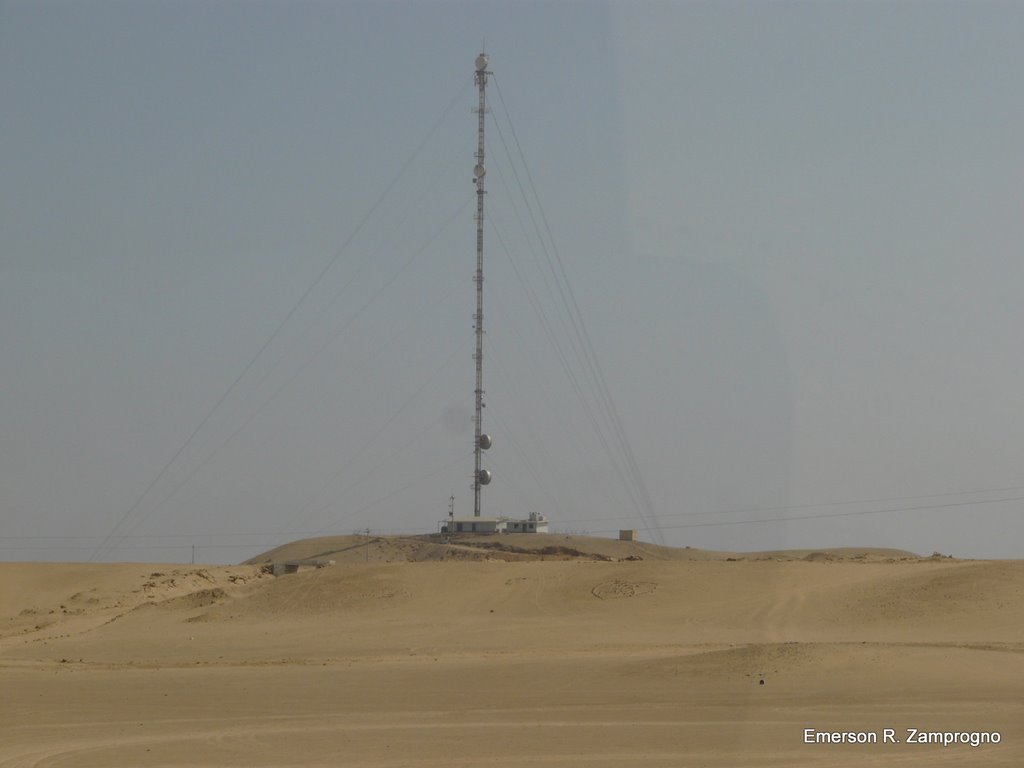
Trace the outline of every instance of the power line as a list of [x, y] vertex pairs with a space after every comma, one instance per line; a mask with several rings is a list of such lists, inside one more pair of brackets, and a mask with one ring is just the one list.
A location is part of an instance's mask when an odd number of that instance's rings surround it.
[[[490, 223], [502, 249], [512, 266], [514, 272], [539, 320], [545, 336], [552, 347], [574, 394], [594, 430], [600, 444], [629, 501], [635, 508], [639, 508], [639, 501], [632, 486], [626, 477], [598, 419], [591, 403], [584, 391], [564, 349], [552, 327], [534, 289], [512, 257], [505, 239], [492, 213]], [[512, 196], [500, 171], [500, 166], [496, 166], [498, 175], [510, 197]], [[499, 128], [498, 132], [511, 164], [512, 160]], [[517, 219], [526, 234], [525, 227], [516, 209]], [[573, 339], [569, 336], [571, 350], [579, 355], [572, 343]], [[527, 233], [527, 241], [532, 252], [533, 246]], [[564, 317], [560, 317], [563, 327], [566, 328]], [[519, 185], [520, 191], [524, 189]]]
[[[502, 428], [502, 434], [507, 435], [510, 446], [519, 457], [522, 464], [532, 476], [537, 489], [550, 500], [553, 510], [558, 510], [559, 504], [557, 496], [551, 492], [531, 458], [516, 439], [514, 431], [501, 416], [500, 409], [489, 414]], [[491, 349], [491, 360], [497, 364], [495, 369], [498, 373], [498, 377], [505, 386], [507, 392], [512, 398], [516, 398], [508, 383], [507, 377], [502, 364], [498, 363], [498, 358], [494, 352], [495, 346], [492, 342]], [[552, 467], [552, 462], [546, 454], [546, 446], [543, 440], [539, 440], [535, 450], [545, 467]], [[529, 422], [528, 411], [524, 410], [522, 421]]]
[[[1024, 495], [1003, 498], [898, 507], [869, 510], [731, 521], [701, 522], [662, 526], [666, 530], [703, 527], [720, 527], [734, 525], [746, 525], [804, 520], [824, 519], [929, 510], [1004, 503], [1024, 500]], [[292, 531], [285, 533], [253, 533], [195, 534], [157, 534], [130, 538], [156, 539], [173, 537], [180, 538], [206, 538], [232, 536], [311, 536], [322, 535], [324, 531]], [[465, 453], [454, 460], [413, 480], [352, 513], [356, 514], [385, 500], [396, 493], [436, 474], [464, 459]], [[79, 550], [92, 549], [85, 545], [19, 545], [15, 546], [0, 546], [0, 551], [28, 551]], [[114, 543], [109, 548], [146, 550], [163, 549], [189, 549], [192, 544], [143, 545]], [[204, 544], [195, 546], [208, 549], [225, 548], [264, 548], [276, 546], [275, 542], [244, 544]], [[0, 538], [7, 540], [35, 540], [56, 538], [66, 540], [94, 539], [99, 536], [4, 536]], [[590, 533], [609, 533], [618, 529], [596, 529]], [[831, 502], [830, 504], [850, 504], [859, 502]], [[576, 520], [567, 522], [596, 522], [593, 520]], [[946, 495], [966, 494], [971, 492], [954, 492]], [[928, 498], [925, 495], [905, 498]]]
[[[354, 510], [346, 515], [344, 519], [349, 519], [375, 506], [405, 490], [448, 469], [465, 460], [469, 454], [461, 452], [451, 460], [436, 468], [416, 477], [372, 501]], [[327, 531], [321, 531], [317, 534], [322, 535]]]
[[[657, 518], [700, 517], [735, 514], [782, 511], [865, 504], [885, 503], [930, 498], [938, 498], [954, 496], [976, 495], [1014, 491], [1024, 488], [1024, 486], [1011, 486], [1008, 487], [949, 492], [851, 500], [810, 503], [795, 505], [768, 506], [737, 508], [729, 510], [716, 510], [708, 512], [683, 512], [658, 514]], [[991, 500], [974, 500], [961, 503], [965, 505], [989, 503]], [[948, 503], [909, 508], [916, 509], [950, 506]], [[621, 518], [588, 519], [587, 522], [601, 522], [615, 520]], [[871, 510], [859, 514], [872, 514]], [[1003, 500], [997, 499], [991, 501], [996, 502]], [[1015, 500], [1015, 497], [1005, 500]]]
[[747, 520], [686, 523], [662, 526], [663, 529], [677, 529], [707, 527], [718, 527], [734, 525], [745, 525], [803, 520], [829, 519], [831, 518], [861, 516], [899, 512], [916, 511], [1000, 503], [1024, 500], [1024, 496], [1008, 497], [1007, 498], [925, 505], [869, 510], [862, 510], [846, 512], [791, 516]]
[[[229, 444], [292, 383], [365, 312], [433, 243], [465, 209], [472, 200], [468, 197], [461, 207], [455, 211], [435, 233], [401, 265], [381, 287], [374, 293], [325, 341], [260, 405], [218, 446], [205, 459], [195, 466], [155, 508], [133, 522], [128, 528], [129, 532], [135, 529], [165, 504], [200, 471], [212, 461], [221, 450]], [[387, 345], [382, 345], [377, 349], [382, 349]], [[336, 301], [340, 293], [335, 297]]]
[[[904, 500], [983, 494], [1021, 490], [1024, 486], [1009, 486], [1005, 487], [866, 499], [822, 502], [810, 504], [737, 508], [732, 510], [720, 510], [696, 514], [700, 516], [784, 510], [791, 510], [872, 503], [880, 503]], [[995, 499], [985, 499], [890, 508], [879, 510], [861, 510], [845, 513], [838, 513], [834, 516], [863, 515], [890, 512], [909, 511], [1000, 503], [1023, 500], [1022, 495]], [[231, 537], [248, 536], [313, 535], [314, 531], [237, 532], [182, 534], [137, 534], [120, 536], [117, 540], [136, 539]], [[16, 535], [0, 534], [0, 541], [66, 540], [70, 541], [102, 539], [102, 535], [47, 534], [33, 535]], [[565, 521], [592, 523], [623, 519], [619, 516], [611, 518], [579, 518]], [[745, 521], [725, 521], [714, 525], [727, 525], [774, 521], [774, 519], [765, 518]], [[659, 518], [688, 516], [694, 513], [660, 513]], [[804, 516], [798, 519], [816, 519], [829, 514]]]
[[[449, 367], [451, 362], [458, 353], [462, 351], [469, 342], [468, 336], [443, 362], [427, 375], [408, 399], [396, 410], [392, 414], [376, 432], [355, 451], [352, 457], [340, 470], [330, 476], [309, 499], [295, 514], [296, 518], [301, 516], [299, 526], [302, 527], [309, 518], [311, 509], [316, 501], [352, 464], [358, 456], [363, 455], [414, 400], [432, 383], [434, 378], [443, 370]], [[312, 514], [318, 514], [330, 508], [335, 503], [332, 501], [313, 510]]]
[[196, 428], [191, 431], [171, 458], [145, 487], [140, 495], [118, 520], [89, 558], [89, 562], [93, 561], [111, 539], [117, 530], [139, 506], [174, 463], [207, 424], [223, 403], [245, 377], [270, 345], [282, 332], [298, 309], [320, 283], [391, 192], [394, 187], [410, 167], [467, 90], [468, 82], [450, 102], [412, 153], [364, 216], [358, 222], [345, 241], [291, 308], [279, 324], [251, 358], [242, 371], [223, 392]]
[[[539, 320], [543, 331], [554, 352], [576, 398], [582, 407], [615, 474], [630, 503], [634, 508], [639, 509], [640, 502], [632, 485], [626, 477], [612, 448], [590, 401], [584, 391], [564, 349], [552, 327], [546, 313], [531, 284], [512, 256], [493, 214], [490, 223], [507, 258], [533, 309]], [[513, 206], [516, 213], [517, 220], [527, 237], [529, 248], [533, 251], [533, 244], [518, 213], [518, 209]], [[498, 175], [510, 198], [513, 197], [498, 166]], [[498, 131], [510, 163], [513, 163], [500, 129]], [[569, 339], [571, 349], [578, 357], [579, 353], [572, 343], [573, 339], [570, 334]], [[564, 329], [568, 332], [564, 317], [560, 317]], [[525, 199], [525, 194], [520, 183], [519, 188]], [[512, 170], [515, 175], [514, 164]]]
[[[595, 421], [594, 426], [614, 468], [625, 488], [632, 504], [644, 522], [645, 528], [660, 540], [660, 536], [647, 520], [643, 508], [643, 483], [637, 483], [637, 477], [630, 468], [629, 452], [623, 448], [624, 432], [616, 431], [615, 420], [616, 413], [608, 407], [610, 396], [602, 392], [600, 378], [595, 367], [596, 358], [592, 360], [586, 346], [590, 336], [584, 337], [580, 330], [583, 321], [563, 267], [549, 226], [506, 106], [496, 79], [498, 94], [529, 184], [547, 233], [549, 242], [561, 269], [556, 272], [554, 259], [549, 251], [507, 145], [499, 123], [496, 126], [532, 224], [565, 311], [559, 316], [570, 342], [571, 347], [590, 375], [588, 380], [595, 393], [596, 400], [603, 409], [609, 428], [610, 436], [618, 441], [625, 460], [627, 480], [619, 468], [618, 463], [604, 439], [603, 430]], [[571, 305], [567, 295], [573, 299]]]
[[[606, 436], [605, 432], [569, 361], [569, 357], [563, 349], [531, 284], [526, 278], [512, 257], [500, 230], [492, 215], [491, 224], [519, 282], [523, 287], [529, 301], [540, 321], [546, 337], [551, 344], [574, 393], [581, 405], [631, 505], [639, 511], [641, 503], [633, 486], [627, 478]], [[551, 267], [551, 259], [520, 178], [500, 124], [495, 122], [496, 128], [518, 188], [528, 212], [539, 243], [546, 256], [549, 268], [557, 283], [557, 275]], [[524, 234], [531, 253], [540, 266], [540, 260], [533, 246], [533, 242], [521, 217], [500, 167], [496, 165], [499, 178], [509, 197], [518, 223]], [[564, 314], [559, 314], [559, 319], [568, 340], [570, 349], [578, 359], [583, 357], [570, 330]], [[556, 297], [548, 281], [544, 280], [552, 305], [556, 305]], [[592, 378], [586, 380], [593, 389], [594, 383]], [[563, 293], [563, 306], [567, 308]]]
[[[866, 499], [825, 502], [792, 505], [739, 508], [731, 510], [722, 510], [702, 514], [734, 514], [754, 512], [804, 509], [861, 504], [881, 503], [953, 496], [976, 495], [991, 493], [1002, 493], [1024, 489], [1024, 486], [1011, 486], [1009, 487], [983, 489], [927, 494], [922, 494]], [[982, 503], [980, 502], [964, 502], [968, 503]]]
[[[166, 550], [191, 549], [194, 545], [197, 549], [229, 549], [242, 548], [249, 549], [256, 548], [260, 549], [275, 546], [271, 544], [195, 544], [141, 545], [134, 544], [126, 545], [114, 543], [108, 547], [113, 550], [121, 549], [130, 550]], [[29, 545], [31, 546], [7, 547], [0, 546], [0, 551], [66, 551], [91, 550], [92, 547], [84, 545], [42, 546]]]
[[647, 530], [653, 534], [658, 543], [665, 543], [656, 523], [651, 523], [649, 518], [655, 514], [655, 509], [609, 388], [556, 244], [513, 124], [502, 95], [499, 81], [495, 78], [496, 90], [529, 185], [551, 246], [551, 253], [547, 249], [513, 163], [513, 172], [522, 193], [553, 277], [581, 351], [581, 357], [596, 389], [598, 402], [604, 410], [612, 435], [624, 457], [627, 472], [641, 502], [637, 510]]

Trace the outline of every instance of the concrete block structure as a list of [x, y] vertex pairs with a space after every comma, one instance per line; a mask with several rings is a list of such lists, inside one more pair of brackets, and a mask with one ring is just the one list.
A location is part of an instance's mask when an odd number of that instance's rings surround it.
[[532, 512], [526, 519], [502, 517], [449, 517], [442, 525], [440, 530], [444, 533], [479, 533], [483, 534], [504, 533], [549, 533], [549, 526], [548, 521], [544, 515]]

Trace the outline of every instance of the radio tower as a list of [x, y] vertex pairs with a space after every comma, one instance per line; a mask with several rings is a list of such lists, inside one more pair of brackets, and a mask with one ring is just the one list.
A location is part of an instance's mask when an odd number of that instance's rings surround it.
[[475, 360], [476, 374], [475, 400], [474, 473], [474, 517], [481, 517], [481, 487], [490, 483], [492, 474], [481, 466], [482, 451], [490, 448], [492, 441], [490, 436], [482, 432], [483, 384], [482, 368], [483, 356], [483, 236], [485, 181], [485, 145], [484, 140], [486, 105], [486, 87], [488, 79], [488, 56], [482, 52], [475, 59], [475, 80], [479, 93], [479, 105], [475, 110], [478, 116], [478, 146], [474, 171], [474, 181], [477, 195], [476, 232], [477, 267], [474, 281], [476, 285], [477, 307], [474, 317], [476, 340]]

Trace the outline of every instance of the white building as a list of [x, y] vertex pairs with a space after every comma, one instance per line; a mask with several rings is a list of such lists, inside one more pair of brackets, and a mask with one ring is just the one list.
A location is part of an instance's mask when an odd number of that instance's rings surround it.
[[543, 515], [536, 513], [531, 513], [527, 519], [510, 519], [506, 521], [505, 533], [548, 533], [549, 529], [547, 520]]
[[446, 523], [446, 527], [442, 528], [442, 532], [461, 533], [498, 533], [505, 532], [506, 518], [500, 517], [450, 517]]
[[548, 521], [542, 514], [531, 513], [527, 519], [508, 518], [503, 516], [495, 517], [450, 517], [442, 524], [441, 533], [545, 533], [549, 532]]

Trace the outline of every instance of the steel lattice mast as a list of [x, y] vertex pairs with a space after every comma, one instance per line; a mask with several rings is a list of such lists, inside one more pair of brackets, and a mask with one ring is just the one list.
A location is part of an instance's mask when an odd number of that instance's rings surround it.
[[481, 486], [490, 483], [491, 473], [481, 467], [482, 450], [489, 448], [491, 444], [491, 437], [482, 431], [483, 387], [483, 251], [484, 198], [485, 192], [485, 142], [486, 89], [488, 78], [488, 55], [480, 52], [475, 61], [475, 80], [479, 93], [479, 104], [476, 110], [478, 117], [478, 146], [474, 171], [477, 198], [476, 233], [477, 267], [474, 280], [476, 286], [477, 306], [474, 318], [476, 338], [475, 362], [476, 372], [475, 401], [474, 470], [474, 517], [481, 516]]

